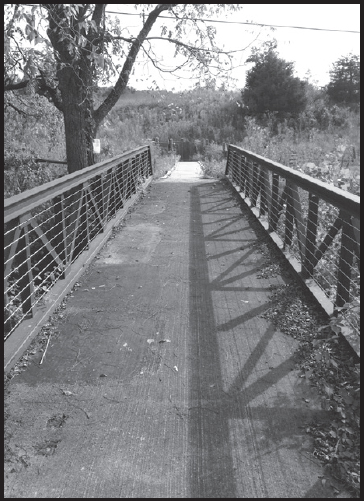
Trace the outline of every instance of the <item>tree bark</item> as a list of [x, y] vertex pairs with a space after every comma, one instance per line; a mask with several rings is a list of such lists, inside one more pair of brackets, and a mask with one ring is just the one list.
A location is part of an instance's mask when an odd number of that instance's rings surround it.
[[96, 131], [95, 122], [92, 115], [93, 105], [91, 93], [91, 88], [87, 87], [80, 77], [76, 74], [72, 68], [66, 67], [58, 72], [59, 86], [62, 97], [66, 142], [66, 148], [68, 168], [68, 172], [71, 173], [84, 168], [94, 163], [93, 146], [93, 141]]
[[96, 131], [95, 121], [93, 115], [93, 71], [92, 64], [88, 56], [90, 47], [78, 48], [69, 42], [65, 34], [72, 38], [77, 31], [77, 20], [73, 21], [70, 27], [64, 15], [63, 5], [47, 5], [49, 25], [47, 33], [55, 51], [57, 66], [58, 87], [62, 98], [62, 110], [64, 118], [68, 170], [69, 174], [94, 164], [93, 141]]
[[102, 121], [116, 103], [126, 88], [131, 71], [141, 46], [161, 13], [176, 4], [159, 4], [150, 12], [140, 33], [132, 43], [127, 57], [118, 80], [109, 95], [96, 111], [94, 110], [93, 95], [93, 77], [94, 65], [89, 56], [92, 49], [99, 44], [94, 36], [101, 33], [99, 29], [103, 17], [106, 4], [96, 4], [92, 18], [97, 28], [89, 31], [86, 37], [88, 41], [85, 47], [75, 44], [76, 48], [69, 42], [69, 38], [74, 38], [74, 34], [80, 29], [79, 25], [87, 9], [85, 5], [78, 13], [77, 19], [69, 21], [62, 5], [54, 4], [45, 4], [48, 11], [49, 28], [47, 32], [54, 49], [58, 66], [57, 75], [59, 83], [58, 87], [62, 97], [62, 109], [64, 116], [68, 170], [69, 174], [94, 164], [93, 140]]

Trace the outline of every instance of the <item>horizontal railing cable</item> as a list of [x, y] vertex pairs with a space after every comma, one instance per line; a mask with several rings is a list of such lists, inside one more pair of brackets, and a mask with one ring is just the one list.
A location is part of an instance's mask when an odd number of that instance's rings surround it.
[[293, 256], [301, 264], [301, 274], [304, 279], [313, 279], [332, 303], [335, 310], [344, 312], [347, 323], [359, 336], [360, 249], [360, 200], [358, 196], [285, 166], [233, 145], [229, 145], [226, 169], [226, 174], [241, 194], [251, 208], [255, 208], [256, 213], [261, 220], [265, 221], [268, 231], [277, 235], [282, 243], [283, 250]]
[[91, 243], [96, 236], [104, 231], [106, 226], [128, 202], [135, 195], [142, 189], [143, 184], [153, 175], [150, 147], [144, 146], [117, 156], [5, 200], [4, 205], [4, 280], [5, 284], [4, 299], [4, 331], [6, 340], [26, 318], [32, 317], [37, 307], [41, 305], [46, 293], [61, 279], [65, 278], [72, 265], [82, 253], [87, 252]]

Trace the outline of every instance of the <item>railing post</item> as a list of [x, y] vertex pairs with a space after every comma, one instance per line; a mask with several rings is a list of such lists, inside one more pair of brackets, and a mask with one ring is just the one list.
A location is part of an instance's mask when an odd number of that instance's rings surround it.
[[314, 257], [315, 255], [317, 234], [318, 212], [318, 208], [319, 198], [311, 193], [309, 193], [309, 200], [308, 213], [306, 233], [306, 237], [305, 254], [302, 269], [302, 277], [307, 278], [312, 277], [315, 265], [315, 261]]
[[272, 173], [272, 193], [270, 213], [269, 222], [269, 232], [276, 231], [279, 216], [279, 175], [275, 173]]
[[351, 273], [354, 255], [354, 234], [349, 216], [345, 215], [342, 215], [342, 233], [340, 253], [338, 268], [337, 287], [337, 292], [335, 304], [336, 307], [341, 307], [349, 301], [350, 295]]
[[249, 185], [248, 178], [248, 174], [247, 157], [243, 156], [241, 156], [242, 174], [243, 181], [242, 188], [244, 192], [245, 197], [248, 197]]
[[258, 163], [254, 162], [252, 162], [252, 193], [251, 200], [252, 206], [256, 206], [259, 193], [258, 181], [259, 179], [259, 167]]
[[287, 194], [286, 201], [285, 224], [284, 245], [284, 249], [292, 245], [293, 233], [294, 218], [293, 213], [293, 204], [292, 191], [289, 185], [286, 184]]
[[154, 174], [153, 165], [151, 148], [152, 147], [148, 146], [148, 157], [149, 165], [148, 174], [149, 172], [151, 176], [152, 175]]
[[342, 225], [342, 223], [341, 212], [340, 212], [334, 223], [330, 228], [324, 239], [321, 243], [318, 249], [316, 249], [313, 261], [314, 268], [318, 262], [331, 244]]
[[231, 157], [232, 150], [230, 144], [228, 147], [228, 151], [226, 165], [225, 172], [225, 176], [228, 176], [229, 174], [230, 161]]
[[237, 155], [238, 174], [239, 182], [239, 188], [241, 192], [244, 192], [244, 185], [243, 168], [243, 164], [242, 157], [239, 155]]
[[266, 214], [267, 211], [269, 216], [269, 209], [271, 202], [271, 196], [269, 182], [268, 172], [264, 169], [261, 166], [260, 179], [259, 183], [260, 185], [261, 198], [260, 207], [260, 216]]
[[249, 159], [251, 158], [246, 158], [246, 171], [247, 175], [246, 177], [247, 181], [246, 188], [246, 197], [250, 199], [253, 188], [253, 161]]
[[299, 249], [301, 261], [302, 263], [303, 259], [305, 246], [305, 231], [303, 219], [302, 214], [302, 208], [298, 188], [296, 184], [290, 182], [291, 193], [292, 197], [292, 208], [297, 234], [297, 238]]
[[237, 163], [238, 157], [236, 153], [237, 152], [233, 152], [231, 160], [232, 166], [232, 171], [231, 173], [232, 181], [239, 186], [238, 172], [238, 168]]

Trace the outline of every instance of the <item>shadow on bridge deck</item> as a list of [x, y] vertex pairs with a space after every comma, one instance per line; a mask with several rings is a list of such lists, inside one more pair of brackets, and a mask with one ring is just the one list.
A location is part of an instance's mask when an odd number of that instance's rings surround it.
[[43, 364], [39, 365], [41, 353], [30, 354], [27, 369], [10, 382], [6, 398], [6, 449], [11, 462], [6, 465], [5, 497], [236, 497], [247, 498], [332, 497], [332, 491], [320, 484], [321, 468], [310, 455], [311, 445], [301, 426], [321, 413], [316, 397], [297, 375], [292, 357], [297, 342], [278, 331], [260, 315], [268, 308], [269, 284], [283, 284], [283, 277], [257, 279], [262, 257], [256, 246], [257, 231], [226, 181], [203, 180], [180, 183], [171, 179], [154, 183], [121, 230], [116, 233], [82, 277], [80, 286], [69, 299], [55, 338], [51, 340]]

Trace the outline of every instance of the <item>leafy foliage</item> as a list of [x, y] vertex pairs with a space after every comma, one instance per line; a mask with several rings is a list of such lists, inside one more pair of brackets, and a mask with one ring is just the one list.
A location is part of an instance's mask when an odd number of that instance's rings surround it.
[[281, 255], [265, 236], [256, 243], [262, 254], [263, 260], [260, 272], [260, 278], [269, 278], [281, 274], [285, 279], [285, 284], [281, 286], [271, 286], [270, 307], [261, 316], [271, 321], [284, 333], [296, 339], [300, 342], [296, 355], [296, 364], [302, 378], [319, 392], [322, 409], [328, 412], [330, 418], [320, 422], [306, 423], [306, 432], [314, 438], [314, 446], [313, 455], [323, 462], [332, 475], [350, 489], [355, 497], [359, 497], [360, 479], [360, 367], [358, 358], [341, 335], [343, 326], [341, 317], [332, 318], [329, 324], [326, 316], [309, 295], [289, 272]]
[[[101, 125], [98, 136], [101, 140], [101, 153], [95, 160], [102, 160], [146, 143], [156, 137], [165, 144], [170, 137], [176, 141], [183, 137], [191, 141], [200, 140], [200, 148], [194, 158], [202, 161], [207, 174], [218, 177], [224, 174], [226, 159], [223, 153], [223, 143], [237, 144], [273, 160], [289, 165], [292, 154], [295, 153], [295, 167], [314, 176], [355, 193], [359, 190], [360, 151], [358, 117], [346, 108], [325, 105], [325, 95], [313, 88], [309, 88], [310, 98], [305, 111], [300, 114], [294, 124], [289, 119], [277, 124], [274, 116], [269, 116], [264, 127], [253, 117], [243, 117], [240, 111], [239, 92], [197, 88], [191, 91], [177, 93], [161, 91], [136, 91], [128, 88]], [[6, 93], [5, 121], [7, 125], [5, 129], [5, 157], [19, 157], [24, 165], [34, 157], [65, 160], [65, 141], [62, 114], [44, 98], [34, 93]], [[9, 172], [5, 181], [6, 197], [33, 186], [14, 179]], [[36, 169], [48, 169], [55, 177], [65, 172], [64, 168], [53, 165], [38, 164]], [[102, 88], [95, 93], [95, 102], [98, 106], [110, 92], [110, 88]], [[43, 179], [23, 173], [39, 185]], [[350, 147], [354, 153], [355, 159], [344, 152]], [[159, 149], [157, 156], [164, 156], [165, 150]], [[18, 188], [9, 188], [11, 184], [19, 184]], [[5, 166], [9, 165], [10, 160], [6, 160]], [[22, 176], [19, 169], [17, 176]]]
[[[129, 29], [120, 26], [120, 20], [106, 16], [106, 4], [42, 4], [33, 6], [29, 14], [28, 6], [8, 4], [5, 10], [5, 90], [13, 90], [25, 87], [32, 83], [37, 92], [47, 97], [64, 115], [68, 171], [74, 172], [94, 163], [92, 143], [100, 125], [115, 105], [125, 90], [139, 53], [143, 51], [157, 69], [166, 72], [173, 72], [188, 65], [190, 69], [208, 77], [215, 67], [218, 75], [228, 69], [231, 55], [217, 47], [215, 39], [215, 28], [208, 26], [198, 18], [220, 13], [223, 9], [237, 10], [240, 6], [223, 4], [163, 4], [143, 6], [143, 23], [138, 35], [131, 35]], [[153, 51], [154, 40], [162, 40], [175, 46], [175, 56], [181, 56], [184, 60], [173, 68], [164, 69]], [[94, 94], [98, 84], [110, 81], [111, 76], [116, 76], [116, 82], [103, 101], [95, 109]], [[161, 36], [151, 36], [151, 30], [164, 11], [176, 22], [172, 31], [163, 26]], [[115, 55], [122, 63], [114, 65]], [[36, 46], [29, 47], [29, 42]]]
[[[327, 131], [311, 130], [309, 135], [298, 132], [284, 123], [279, 126], [279, 133], [275, 135], [270, 127], [260, 127], [254, 119], [247, 119], [247, 135], [241, 146], [265, 157], [293, 167], [298, 170], [323, 181], [358, 195], [360, 194], [360, 157], [353, 152], [360, 152], [358, 119], [354, 113], [347, 110], [350, 123], [350, 127], [332, 127]], [[336, 296], [336, 277], [335, 268], [340, 249], [340, 235], [337, 236], [315, 268], [314, 277], [329, 298], [334, 301]], [[320, 201], [318, 209], [318, 241], [322, 242], [337, 215], [330, 204]], [[356, 310], [350, 308], [343, 315], [343, 320], [349, 332], [345, 332], [346, 336], [350, 335], [357, 338], [360, 330], [358, 323], [360, 316]], [[360, 295], [360, 272], [355, 260], [352, 269], [350, 296], [353, 300]], [[307, 217], [308, 204], [307, 193], [300, 193], [304, 218]], [[295, 256], [300, 259], [298, 248], [294, 246], [290, 249]]]
[[127, 91], [103, 124], [103, 130], [112, 135], [117, 134], [126, 137], [151, 138], [158, 137], [161, 142], [167, 142], [170, 137], [176, 140], [183, 138], [190, 140], [204, 140], [209, 143], [215, 142], [221, 145], [225, 142], [236, 142], [243, 138], [243, 125], [236, 102], [239, 93], [233, 91], [225, 92], [203, 89], [195, 89], [195, 90], [178, 93], [156, 91], [152, 92], [142, 91], [135, 92]]
[[275, 51], [271, 49], [262, 54], [256, 54], [249, 58], [247, 62], [254, 62], [255, 66], [249, 71], [247, 75], [245, 88], [242, 92], [242, 99], [246, 112], [250, 115], [259, 115], [269, 113], [276, 113], [280, 117], [288, 116], [286, 114], [297, 114], [305, 108], [306, 103], [305, 84], [298, 78], [293, 75], [294, 67], [293, 63], [287, 62], [279, 57]]
[[66, 166], [36, 162], [37, 158], [60, 160], [65, 160], [65, 152], [63, 119], [61, 113], [50, 104], [47, 99], [36, 94], [19, 94], [7, 93], [5, 97], [5, 108], [4, 115], [6, 126], [4, 132], [4, 197], [6, 198], [47, 182], [67, 172]]
[[[238, 145], [272, 160], [291, 166], [312, 176], [351, 192], [359, 195], [360, 185], [360, 152], [359, 121], [356, 114], [347, 109], [341, 109], [342, 113], [346, 116], [344, 124], [335, 126], [330, 117], [330, 124], [326, 129], [322, 130], [314, 125], [305, 129], [301, 130], [295, 126], [301, 119], [301, 115], [297, 118], [297, 122], [292, 125], [286, 120], [279, 124], [275, 123], [274, 117], [269, 117], [265, 127], [256, 119], [248, 116], [244, 120], [244, 128], [245, 138]], [[338, 108], [334, 106], [334, 110], [327, 109], [328, 116], [332, 117], [336, 112]], [[274, 131], [277, 125], [277, 132]]]
[[333, 417], [330, 422], [322, 423], [309, 423], [306, 430], [315, 440], [315, 446], [314, 455], [327, 464], [332, 474], [342, 481], [359, 497], [360, 487], [360, 366], [359, 361], [343, 342], [341, 337], [335, 333], [336, 321], [332, 319], [329, 329], [325, 326], [321, 327], [320, 331], [326, 330], [326, 334], [317, 337], [313, 342], [305, 359], [301, 364], [303, 375], [311, 384], [317, 388], [321, 396], [321, 408], [333, 412]]
[[350, 106], [357, 110], [360, 102], [360, 61], [359, 56], [351, 54], [341, 58], [333, 64], [333, 68], [330, 72], [330, 82], [327, 87], [327, 93], [333, 103]]

